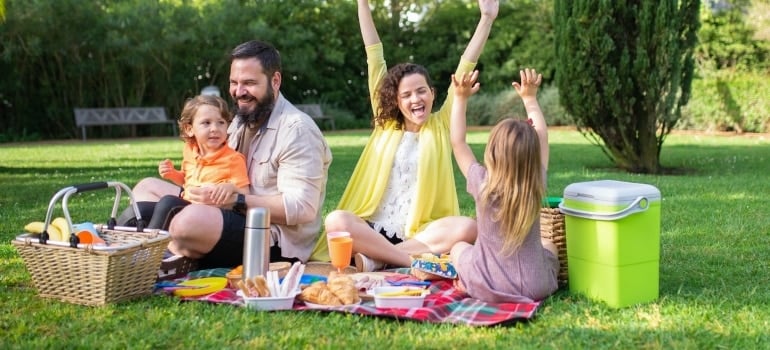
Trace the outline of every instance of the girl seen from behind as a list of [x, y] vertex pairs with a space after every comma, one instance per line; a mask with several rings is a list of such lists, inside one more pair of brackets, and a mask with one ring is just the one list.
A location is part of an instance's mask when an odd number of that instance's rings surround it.
[[528, 117], [528, 121], [509, 119], [501, 120], [491, 131], [484, 155], [484, 165], [478, 162], [466, 141], [466, 109], [468, 98], [479, 90], [478, 71], [452, 77], [455, 97], [450, 124], [451, 143], [457, 164], [467, 180], [467, 190], [476, 201], [477, 228], [478, 236], [474, 245], [464, 242], [458, 242], [451, 248], [451, 257], [459, 276], [457, 287], [475, 298], [488, 302], [530, 302], [544, 299], [556, 290], [559, 265], [556, 246], [546, 240], [541, 241], [539, 215], [545, 193], [549, 154], [547, 128], [544, 117], [536, 98], [538, 88], [543, 78], [533, 69], [526, 69], [520, 72], [521, 82], [511, 84], [523, 100]]

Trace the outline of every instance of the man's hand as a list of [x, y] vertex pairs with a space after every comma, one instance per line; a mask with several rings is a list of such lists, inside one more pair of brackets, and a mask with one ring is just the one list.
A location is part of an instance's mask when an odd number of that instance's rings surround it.
[[211, 199], [216, 205], [221, 206], [225, 204], [231, 203], [235, 201], [235, 200], [230, 201], [230, 199], [235, 197], [233, 195], [237, 193], [237, 188], [233, 184], [229, 183], [221, 183], [216, 185], [211, 186], [213, 189], [210, 194]]
[[185, 189], [185, 191], [188, 198], [191, 202], [210, 205], [216, 205], [211, 198], [212, 198], [213, 187], [189, 187]]

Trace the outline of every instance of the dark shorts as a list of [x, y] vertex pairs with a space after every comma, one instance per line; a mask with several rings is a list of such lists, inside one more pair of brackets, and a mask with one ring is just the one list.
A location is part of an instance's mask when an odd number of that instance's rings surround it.
[[[212, 250], [199, 260], [199, 268], [203, 269], [220, 267], [231, 268], [242, 264], [243, 260], [244, 231], [246, 219], [244, 215], [235, 211], [226, 209], [222, 209], [223, 225], [221, 237]], [[300, 259], [283, 257], [280, 248], [277, 243], [270, 248], [270, 262], [284, 261], [293, 262]]]
[[[219, 267], [224, 268], [232, 268], [242, 264], [243, 260], [244, 229], [245, 225], [245, 215], [234, 211], [222, 209], [223, 223], [222, 234], [219, 240], [211, 251], [199, 260], [198, 266], [202, 269], [215, 268]], [[146, 223], [151, 221], [156, 207], [157, 202], [137, 202], [141, 217]], [[119, 226], [135, 226], [137, 225], [133, 209], [129, 206], [117, 220]], [[293, 262], [300, 259], [283, 257], [280, 247], [276, 244], [270, 248], [270, 262], [283, 261]]]
[[[385, 229], [381, 229], [378, 233], [388, 240], [391, 244], [395, 245], [400, 243], [404, 241], [403, 240], [397, 237], [395, 234], [391, 237], [389, 237], [388, 233]], [[370, 222], [371, 221], [366, 221], [369, 226], [374, 230], [376, 230], [374, 227], [374, 223]]]

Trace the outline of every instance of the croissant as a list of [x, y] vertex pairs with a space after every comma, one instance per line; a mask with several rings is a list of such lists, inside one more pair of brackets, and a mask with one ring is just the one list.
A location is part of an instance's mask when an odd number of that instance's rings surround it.
[[357, 303], [359, 300], [358, 291], [355, 286], [351, 286], [346, 284], [337, 284], [335, 285], [330, 285], [329, 289], [336, 297], [340, 299], [343, 305], [347, 305]]
[[330, 289], [326, 288], [319, 293], [319, 300], [318, 304], [337, 306], [343, 305], [343, 303], [336, 294], [334, 294]]
[[330, 290], [325, 282], [320, 281], [314, 283], [302, 290], [300, 297], [301, 300], [316, 304], [329, 305], [337, 306], [342, 305], [342, 301]]
[[338, 286], [342, 287], [351, 286], [355, 289], [355, 280], [348, 275], [338, 274], [335, 272], [333, 272], [329, 275], [327, 284], [330, 286]]
[[353, 304], [359, 302], [358, 290], [355, 285], [355, 281], [348, 275], [344, 275], [330, 274], [327, 285], [328, 285], [330, 291], [339, 298], [344, 305]]
[[306, 301], [313, 303], [318, 303], [320, 291], [326, 288], [325, 282], [320, 281], [312, 284], [302, 289], [299, 298]]

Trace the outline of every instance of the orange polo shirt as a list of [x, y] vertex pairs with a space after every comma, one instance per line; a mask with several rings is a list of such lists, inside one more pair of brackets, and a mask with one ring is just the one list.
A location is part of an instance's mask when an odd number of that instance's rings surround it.
[[[239, 188], [246, 186], [250, 183], [247, 172], [245, 157], [225, 144], [217, 151], [204, 156], [200, 155], [197, 143], [186, 143], [183, 152], [183, 160], [181, 168], [185, 181], [184, 188], [199, 187], [209, 184], [230, 183]], [[189, 200], [183, 191], [182, 198]]]

